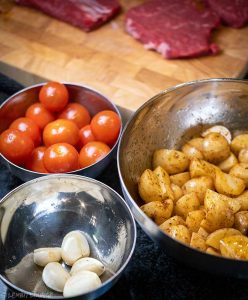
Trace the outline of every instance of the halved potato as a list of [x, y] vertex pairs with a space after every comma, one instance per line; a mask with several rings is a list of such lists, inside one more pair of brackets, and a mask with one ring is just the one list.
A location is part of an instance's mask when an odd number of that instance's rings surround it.
[[209, 235], [209, 233], [202, 227], [200, 227], [198, 231], [198, 234], [203, 238], [206, 240]]
[[230, 132], [229, 129], [221, 125], [216, 125], [214, 126], [209, 128], [203, 132], [202, 132], [201, 136], [204, 137], [205, 137], [210, 133], [218, 133], [222, 135], [227, 141], [230, 145], [232, 137]]
[[196, 193], [199, 200], [200, 200], [200, 204], [204, 202], [204, 199], [207, 189], [214, 189], [214, 183], [211, 177], [207, 176], [201, 176], [197, 178], [193, 178], [185, 183], [182, 188], [183, 193], [186, 194], [191, 192], [195, 192]]
[[229, 157], [220, 163], [218, 166], [223, 172], [227, 172], [228, 173], [231, 169], [233, 167], [237, 164], [238, 164], [238, 160], [235, 155], [231, 152]]
[[198, 209], [200, 205], [199, 199], [197, 197], [196, 193], [192, 192], [192, 193], [187, 194], [182, 197], [176, 202], [175, 207], [175, 211], [176, 215], [178, 215], [186, 219], [187, 216], [189, 212], [193, 211]]
[[175, 150], [165, 149], [159, 149], [154, 152], [153, 157], [153, 168], [160, 166], [165, 169], [165, 171], [169, 173], [170, 174], [174, 174], [181, 173], [187, 170], [187, 169], [189, 165], [189, 161], [185, 154], [183, 152]]
[[167, 233], [170, 233], [171, 227], [175, 225], [185, 225], [185, 221], [179, 216], [174, 216], [170, 218], [163, 223], [159, 226], [161, 230]]
[[201, 222], [205, 217], [205, 211], [201, 210], [195, 210], [190, 212], [189, 212], [186, 219], [186, 224], [189, 229], [194, 232], [198, 232], [198, 231], [200, 227]]
[[189, 169], [191, 178], [193, 178], [203, 176], [209, 176], [214, 179], [215, 177], [215, 169], [218, 168], [214, 165], [207, 162], [203, 160], [198, 159], [194, 159], [190, 161]]
[[206, 244], [209, 246], [218, 250], [220, 249], [220, 240], [228, 236], [237, 235], [241, 235], [241, 232], [235, 229], [231, 228], [223, 228], [218, 230], [217, 230], [211, 233], [206, 240]]
[[182, 187], [185, 183], [186, 182], [189, 180], [190, 180], [190, 173], [188, 172], [182, 172], [184, 173], [180, 173], [173, 175], [170, 176], [171, 183], [172, 183], [179, 186], [180, 187]]
[[143, 200], [144, 202], [148, 203], [154, 201], [161, 201], [166, 198], [166, 194], [162, 191], [160, 186], [159, 183], [158, 178], [150, 169], [146, 169], [142, 174], [139, 180], [138, 185], [139, 194]]
[[221, 134], [217, 133], [209, 133], [204, 139], [202, 146], [203, 148], [203, 152], [204, 158], [208, 161], [216, 164], [228, 158], [230, 154], [230, 147], [226, 139]]
[[238, 157], [239, 162], [242, 163], [248, 163], [248, 148], [246, 148], [241, 150], [240, 151]]
[[236, 259], [243, 259], [247, 260], [248, 258], [248, 238], [242, 235], [232, 235], [234, 236], [230, 236], [223, 238], [225, 239], [220, 240], [220, 250], [221, 254], [225, 257]]
[[234, 176], [243, 180], [247, 188], [248, 186], [248, 163], [239, 163], [232, 167], [229, 173], [229, 174]]
[[244, 211], [247, 210], [248, 210], [248, 190], [245, 190], [242, 194], [237, 197], [236, 197], [232, 199], [235, 199], [239, 202], [241, 207], [240, 206], [240, 210]]
[[193, 232], [191, 238], [190, 242], [190, 246], [201, 251], [206, 251], [207, 247], [205, 240], [201, 235], [195, 232]]
[[173, 210], [173, 200], [169, 199], [165, 199], [167, 200], [157, 201], [150, 202], [145, 204], [140, 207], [143, 212], [157, 224], [159, 225], [161, 224], [169, 218], [171, 217]]
[[225, 195], [230, 196], [237, 196], [241, 194], [242, 194], [245, 189], [245, 184], [243, 180], [232, 175], [224, 173], [220, 169], [216, 169], [215, 172], [216, 176], [215, 177], [215, 187], [217, 191], [218, 192]]
[[174, 200], [174, 194], [171, 188], [170, 178], [168, 174], [162, 167], [158, 166], [153, 172], [157, 177], [158, 178], [158, 182], [162, 191], [165, 196], [166, 197], [171, 199]]
[[191, 243], [190, 242], [191, 237], [189, 229], [186, 226], [182, 225], [172, 225], [170, 229], [169, 235], [173, 238], [187, 244]]
[[204, 158], [202, 153], [196, 148], [188, 143], [187, 143], [182, 147], [182, 151], [187, 157], [187, 158], [191, 160], [191, 159], [195, 158], [202, 159]]
[[204, 139], [200, 137], [196, 137], [198, 138], [194, 138], [188, 141], [187, 143], [195, 148], [201, 152], [202, 152], [203, 148], [202, 149], [202, 144]]
[[235, 214], [234, 221], [234, 227], [239, 230], [242, 234], [246, 235], [248, 231], [248, 211], [240, 211]]
[[212, 232], [218, 229], [225, 228], [231, 228], [234, 222], [234, 212], [229, 206], [228, 202], [223, 200], [222, 195], [219, 194], [211, 190], [207, 190], [204, 201], [204, 205], [206, 212], [206, 218], [202, 220], [201, 224], [201, 228], [202, 227], [209, 232]]
[[242, 134], [237, 136], [232, 140], [231, 144], [231, 148], [234, 153], [234, 154], [238, 155], [241, 150], [244, 149], [248, 148], [248, 134]]
[[172, 183], [171, 186], [171, 188], [173, 192], [174, 196], [174, 200], [176, 201], [182, 197], [183, 196], [183, 192], [181, 188], [180, 186], [179, 188], [179, 186]]

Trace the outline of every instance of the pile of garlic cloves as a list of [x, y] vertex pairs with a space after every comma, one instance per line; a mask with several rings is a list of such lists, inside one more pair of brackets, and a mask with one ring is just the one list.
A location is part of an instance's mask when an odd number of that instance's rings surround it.
[[[71, 297], [81, 295], [99, 287], [102, 283], [99, 277], [104, 273], [105, 269], [104, 265], [96, 259], [89, 257], [90, 253], [90, 248], [87, 239], [81, 231], [70, 231], [64, 238], [61, 247], [49, 248], [41, 248], [34, 250], [34, 263], [44, 268], [42, 274], [42, 278], [47, 287], [55, 291], [63, 293], [63, 297]], [[63, 260], [71, 269], [69, 273], [59, 262]]]

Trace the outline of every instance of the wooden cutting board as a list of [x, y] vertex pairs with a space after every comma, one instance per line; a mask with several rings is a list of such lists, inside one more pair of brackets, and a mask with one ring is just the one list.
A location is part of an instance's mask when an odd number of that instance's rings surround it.
[[50, 80], [77, 82], [87, 84], [103, 93], [119, 105], [132, 110], [136, 109], [147, 100], [160, 91], [176, 84], [193, 80], [214, 77], [243, 77], [248, 67], [248, 26], [239, 30], [223, 27], [214, 33], [213, 40], [223, 49], [221, 54], [216, 56], [187, 59], [167, 60], [162, 58], [160, 54], [144, 49], [142, 44], [135, 40], [124, 31], [124, 13], [126, 9], [137, 4], [142, 1], [121, 1], [123, 8], [123, 13], [109, 23], [94, 32], [86, 33], [81, 30], [47, 16], [35, 10], [23, 7], [13, 6], [8, 11], [0, 15], [0, 62], [5, 63]]

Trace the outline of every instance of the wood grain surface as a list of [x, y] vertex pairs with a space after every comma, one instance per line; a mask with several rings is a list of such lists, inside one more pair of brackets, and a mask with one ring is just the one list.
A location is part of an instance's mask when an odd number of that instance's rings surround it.
[[221, 47], [222, 51], [220, 55], [189, 59], [165, 60], [160, 55], [152, 51], [145, 50], [141, 44], [135, 40], [124, 31], [124, 13], [126, 9], [143, 1], [121, 1], [123, 8], [122, 14], [96, 31], [88, 33], [52, 18], [32, 9], [12, 5], [8, 10], [0, 15], [0, 61], [39, 76], [52, 80], [77, 82], [87, 84], [103, 93], [119, 105], [132, 110], [136, 109], [147, 100], [160, 91], [169, 87], [180, 83], [198, 79], [220, 77], [241, 77], [245, 75], [248, 65], [248, 27], [237, 30], [232, 28], [222, 27], [214, 33], [213, 40]]

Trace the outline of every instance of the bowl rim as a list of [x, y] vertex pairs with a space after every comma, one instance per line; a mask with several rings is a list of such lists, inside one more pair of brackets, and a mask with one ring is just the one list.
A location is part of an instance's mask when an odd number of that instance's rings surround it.
[[[99, 287], [87, 293], [83, 294], [73, 297], [71, 297], [72, 299], [84, 295], [89, 295], [93, 292], [95, 292], [99, 289], [101, 289], [108, 285], [111, 282], [118, 278], [125, 269], [130, 261], [133, 255], [136, 246], [137, 236], [137, 229], [135, 220], [133, 215], [129, 206], [123, 198], [119, 193], [109, 186], [95, 179], [86, 176], [70, 174], [61, 173], [59, 174], [53, 174], [45, 176], [40, 177], [26, 182], [18, 186], [9, 192], [2, 198], [0, 200], [0, 205], [6, 201], [10, 196], [25, 187], [41, 181], [49, 181], [50, 179], [57, 178], [78, 179], [96, 184], [112, 192], [116, 195], [120, 202], [122, 202], [126, 208], [128, 213], [129, 213], [130, 219], [132, 225], [133, 233], [133, 243], [129, 255], [124, 263], [114, 275], [107, 280]], [[9, 288], [9, 286], [13, 289], [23, 294], [33, 297], [37, 297], [43, 299], [67, 299], [62, 296], [51, 296], [47, 295], [47, 296], [34, 293], [25, 290], [18, 287], [12, 283], [1, 274], [0, 273], [0, 278]]]
[[117, 165], [118, 173], [122, 189], [124, 194], [126, 194], [128, 198], [128, 202], [130, 201], [137, 212], [144, 219], [146, 223], [150, 224], [158, 233], [163, 240], [164, 236], [168, 238], [173, 240], [177, 243], [181, 244], [185, 249], [195, 251], [203, 255], [206, 255], [211, 258], [220, 259], [224, 261], [229, 261], [235, 263], [240, 263], [248, 265], [248, 260], [239, 260], [225, 257], [221, 256], [215, 256], [211, 254], [201, 251], [186, 244], [178, 240], [174, 239], [169, 235], [160, 229], [160, 227], [154, 222], [142, 211], [133, 198], [130, 194], [124, 182], [121, 170], [120, 161], [120, 155], [123, 139], [127, 129], [139, 113], [147, 106], [161, 96], [166, 94], [172, 91], [177, 90], [183, 87], [187, 86], [191, 86], [197, 83], [201, 83], [230, 82], [243, 83], [248, 84], [248, 80], [243, 79], [227, 78], [212, 78], [208, 79], [195, 80], [179, 84], [168, 88], [160, 92], [149, 99], [136, 110], [126, 124], [123, 129], [117, 151]]
[[[109, 99], [108, 97], [91, 87], [87, 85], [73, 82], [69, 82], [64, 81], [60, 82], [58, 82], [64, 84], [65, 86], [70, 85], [76, 86], [79, 87], [84, 88], [95, 93], [101, 97], [103, 97], [106, 101], [107, 102], [113, 106], [114, 110], [118, 115], [120, 119], [121, 123], [120, 131], [119, 132], [118, 137], [115, 143], [111, 148], [108, 154], [105, 156], [100, 160], [89, 166], [72, 171], [67, 172], [63, 173], [43, 173], [30, 170], [27, 169], [14, 163], [9, 160], [3, 155], [0, 152], [0, 157], [11, 165], [23, 171], [25, 171], [29, 173], [42, 176], [46, 176], [49, 174], [74, 174], [78, 172], [87, 170], [95, 166], [107, 157], [110, 156], [117, 146], [120, 140], [123, 128], [123, 122], [122, 117], [118, 108], [116, 104]], [[6, 99], [0, 106], [0, 110], [14, 97], [20, 94], [25, 91], [29, 90], [33, 88], [40, 87], [51, 81], [47, 81], [41, 83], [35, 84], [24, 88], [18, 91]]]

